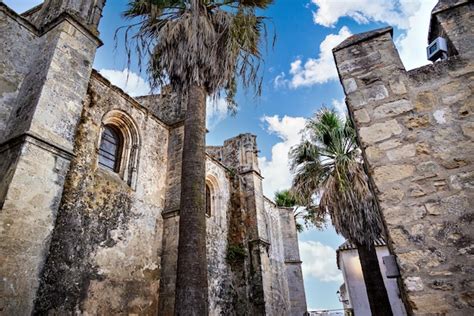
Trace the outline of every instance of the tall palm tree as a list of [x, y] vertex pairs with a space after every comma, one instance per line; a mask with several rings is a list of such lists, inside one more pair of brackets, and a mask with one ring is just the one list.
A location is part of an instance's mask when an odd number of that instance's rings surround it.
[[224, 93], [231, 108], [237, 106], [234, 99], [239, 78], [244, 87], [253, 87], [259, 94], [262, 82], [259, 73], [261, 59], [260, 43], [266, 33], [264, 18], [256, 15], [256, 10], [268, 7], [274, 0], [131, 0], [124, 16], [132, 20], [131, 24], [125, 27], [126, 47], [130, 57], [133, 48], [138, 55], [140, 67], [142, 58], [148, 59], [147, 70], [153, 87], [169, 84], [183, 99], [187, 104], [185, 118], [182, 162], [181, 195], [175, 310], [175, 315], [206, 315], [208, 311], [208, 287], [207, 276], [205, 210], [205, 170], [206, 96]]
[[375, 199], [369, 187], [368, 178], [364, 169], [360, 150], [357, 145], [355, 132], [349, 120], [342, 120], [334, 111], [323, 109], [307, 122], [305, 130], [307, 138], [291, 150], [290, 154], [292, 165], [295, 176], [292, 186], [292, 191], [307, 208], [311, 212], [315, 212], [315, 218], [321, 218], [329, 214], [336, 231], [357, 246], [371, 310], [373, 315], [381, 316], [392, 315], [391, 307], [378, 262], [374, 242], [382, 234], [382, 224]]

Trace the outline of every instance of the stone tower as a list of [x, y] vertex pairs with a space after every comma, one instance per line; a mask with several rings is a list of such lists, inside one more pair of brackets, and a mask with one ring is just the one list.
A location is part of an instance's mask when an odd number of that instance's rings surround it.
[[442, 35], [448, 43], [448, 58], [407, 72], [392, 41], [392, 28], [385, 28], [352, 36], [333, 50], [339, 74], [346, 96], [346, 103], [357, 130], [369, 172], [386, 226], [389, 249], [396, 255], [401, 274], [399, 279], [408, 313], [416, 315], [470, 315], [474, 313], [473, 274], [473, 234], [472, 225], [474, 205], [473, 181], [474, 177], [474, 118], [473, 77], [474, 73], [473, 54], [473, 2], [466, 0], [442, 0], [433, 8], [428, 41]]
[[4, 175], [0, 180], [0, 235], [0, 252], [2, 256], [0, 267], [0, 313], [7, 315], [26, 315], [31, 313], [38, 284], [38, 277], [44, 262], [63, 189], [64, 179], [73, 155], [73, 145], [76, 128], [82, 111], [82, 103], [86, 94], [96, 50], [100, 43], [97, 28], [105, 0], [47, 0], [45, 3], [27, 12], [22, 16], [18, 16], [0, 2], [0, 41], [7, 44], [0, 47], [2, 57], [2, 83], [0, 93], [0, 174]]

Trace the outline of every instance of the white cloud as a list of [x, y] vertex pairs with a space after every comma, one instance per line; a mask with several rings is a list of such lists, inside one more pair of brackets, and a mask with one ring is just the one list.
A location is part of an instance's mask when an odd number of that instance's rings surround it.
[[293, 117], [285, 116], [281, 118], [276, 115], [274, 116], [263, 116], [262, 121], [267, 125], [266, 128], [269, 133], [276, 134], [281, 140], [272, 147], [272, 153], [271, 160], [264, 156], [259, 159], [260, 168], [264, 177], [263, 185], [264, 193], [268, 198], [273, 198], [275, 192], [279, 190], [287, 189], [291, 187], [292, 176], [289, 167], [289, 160], [288, 153], [291, 147], [300, 142], [301, 138], [300, 132], [304, 127], [306, 120], [302, 117]]
[[438, 0], [358, 0], [345, 1], [323, 0], [312, 0], [312, 3], [317, 6], [317, 10], [313, 12], [313, 19], [315, 23], [327, 27], [334, 27], [340, 18], [345, 17], [350, 17], [360, 24], [365, 24], [371, 22], [379, 22], [394, 26], [403, 32], [395, 41], [399, 49], [400, 56], [407, 69], [411, 69], [429, 63], [426, 58], [425, 49], [427, 45], [427, 36], [431, 11]]
[[323, 282], [343, 282], [342, 272], [337, 269], [336, 260], [336, 251], [331, 247], [323, 244], [317, 241], [303, 241], [298, 243], [302, 262], [303, 260], [302, 269], [304, 278], [314, 277]]
[[[350, 17], [360, 24], [366, 24], [373, 21], [380, 22], [385, 22], [398, 27], [405, 28], [406, 26], [405, 14], [395, 0], [357, 0], [345, 1], [323, 0], [312, 0], [312, 3], [318, 7], [317, 11], [313, 12], [313, 19], [315, 23], [327, 27], [333, 27], [341, 17]], [[420, 0], [410, 0], [412, 3]]]
[[220, 122], [226, 118], [229, 112], [228, 109], [228, 104], [224, 98], [219, 98], [215, 99], [208, 97], [206, 104], [206, 125], [207, 129], [211, 130]]
[[303, 64], [301, 57], [291, 63], [290, 72], [292, 76], [291, 81], [291, 87], [296, 88], [303, 86], [309, 86], [320, 83], [324, 83], [331, 80], [336, 80], [338, 76], [332, 52], [332, 49], [352, 34], [347, 26], [343, 26], [337, 34], [330, 34], [320, 43], [320, 50], [318, 58], [310, 58]]
[[344, 99], [339, 100], [333, 99], [332, 101], [332, 105], [336, 112], [340, 118], [345, 120], [345, 119], [347, 115], [347, 107]]
[[122, 71], [110, 69], [102, 69], [98, 72], [109, 80], [113, 84], [132, 96], [141, 96], [145, 95], [150, 94], [151, 89], [149, 84], [142, 77], [137, 74], [126, 69]]
[[286, 75], [285, 72], [281, 72], [280, 74], [275, 77], [273, 81], [273, 85], [275, 89], [283, 88], [287, 87], [288, 83], [288, 79], [286, 79]]
[[[411, 12], [411, 15], [407, 18], [409, 27], [406, 32], [397, 38], [395, 42], [399, 50], [400, 56], [407, 70], [408, 69], [412, 69], [430, 63], [426, 57], [426, 51], [428, 30], [431, 16], [431, 11], [437, 2], [439, 0], [423, 0], [415, 10]], [[402, 2], [410, 2], [411, 0], [406, 0]]]

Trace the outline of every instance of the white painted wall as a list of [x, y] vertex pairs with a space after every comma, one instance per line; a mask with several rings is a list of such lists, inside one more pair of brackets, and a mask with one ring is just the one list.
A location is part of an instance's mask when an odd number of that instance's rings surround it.
[[[370, 308], [367, 295], [358, 253], [356, 249], [350, 250], [340, 250], [339, 257], [339, 265], [342, 271], [347, 290], [350, 303], [354, 311], [355, 316], [371, 316]], [[388, 294], [394, 316], [406, 316], [407, 314], [402, 301], [401, 300], [397, 283], [397, 279], [388, 279], [385, 275], [385, 267], [381, 258], [390, 254], [386, 246], [381, 247], [377, 247], [377, 254], [381, 271]]]

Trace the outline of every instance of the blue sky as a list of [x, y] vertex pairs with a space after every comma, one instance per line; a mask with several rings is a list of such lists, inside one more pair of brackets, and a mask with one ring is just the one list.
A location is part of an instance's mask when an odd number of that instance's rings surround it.
[[[340, 112], [344, 111], [343, 92], [338, 80], [330, 50], [349, 35], [389, 25], [394, 26], [394, 39], [406, 68], [410, 69], [426, 64], [425, 49], [430, 12], [437, 0], [277, 0], [274, 5], [262, 14], [271, 18], [277, 34], [276, 46], [265, 54], [264, 88], [262, 96], [256, 99], [249, 93], [240, 92], [238, 96], [239, 110], [235, 117], [227, 116], [225, 103], [221, 99], [214, 105], [208, 105], [208, 145], [220, 145], [226, 139], [245, 132], [256, 134], [260, 151], [260, 163], [264, 179], [264, 191], [269, 197], [273, 197], [273, 191], [290, 187], [291, 175], [288, 169], [288, 150], [298, 142], [305, 117], [310, 116], [323, 105], [334, 107]], [[300, 234], [300, 245], [308, 306], [311, 310], [341, 308], [336, 293], [343, 279], [336, 266], [335, 249], [344, 241], [329, 227], [326, 231], [310, 230]], [[105, 45], [98, 50], [94, 67], [114, 83], [133, 95], [147, 94], [148, 88], [144, 74], [139, 74], [136, 64], [131, 66], [131, 74], [127, 82], [125, 57], [123, 49], [115, 49], [113, 36], [116, 28], [126, 23], [120, 17], [127, 0], [108, 0], [100, 26], [101, 37]], [[19, 13], [42, 1], [36, 0], [5, 0], [4, 2]]]

